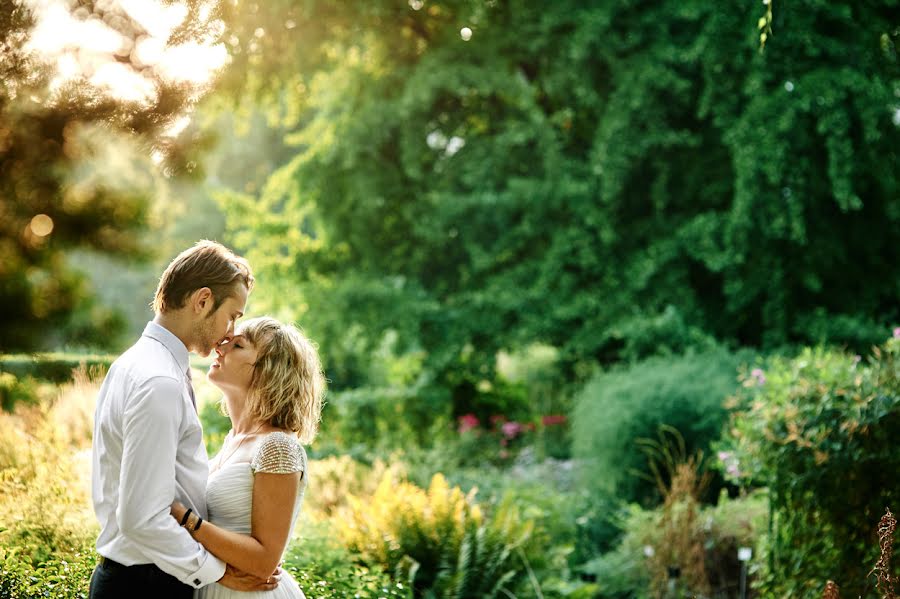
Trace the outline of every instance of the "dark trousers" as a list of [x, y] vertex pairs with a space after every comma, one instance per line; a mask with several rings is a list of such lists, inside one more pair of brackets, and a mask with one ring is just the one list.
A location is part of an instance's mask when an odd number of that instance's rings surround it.
[[107, 560], [101, 560], [93, 572], [90, 583], [89, 599], [190, 599], [193, 593], [192, 587], [182, 583], [153, 564], [126, 566]]

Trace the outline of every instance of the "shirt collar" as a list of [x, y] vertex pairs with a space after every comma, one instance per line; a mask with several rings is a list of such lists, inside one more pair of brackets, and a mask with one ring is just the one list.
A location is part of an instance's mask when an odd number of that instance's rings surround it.
[[143, 336], [150, 338], [160, 343], [169, 350], [178, 364], [182, 372], [187, 372], [189, 368], [189, 354], [187, 349], [182, 341], [166, 328], [150, 320], [144, 329]]

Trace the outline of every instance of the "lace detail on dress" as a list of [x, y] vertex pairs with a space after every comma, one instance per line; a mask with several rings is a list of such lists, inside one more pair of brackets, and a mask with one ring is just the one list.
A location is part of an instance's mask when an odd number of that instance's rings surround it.
[[281, 432], [275, 432], [268, 435], [257, 450], [250, 465], [254, 473], [260, 472], [282, 474], [301, 472], [305, 469], [303, 448], [295, 437]]

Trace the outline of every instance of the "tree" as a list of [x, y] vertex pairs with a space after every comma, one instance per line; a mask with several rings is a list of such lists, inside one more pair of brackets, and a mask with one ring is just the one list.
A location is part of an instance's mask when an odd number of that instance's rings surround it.
[[221, 10], [204, 12], [199, 1], [186, 6], [180, 25], [161, 32], [158, 24], [136, 19], [112, 2], [79, 1], [71, 7], [24, 3], [16, 0], [1, 0], [0, 9], [0, 205], [0, 351], [35, 348], [62, 341], [110, 341], [115, 315], [91, 304], [86, 283], [65, 257], [70, 249], [83, 248], [134, 256], [144, 254], [139, 234], [148, 224], [148, 195], [154, 190], [150, 148], [155, 148], [164, 167], [174, 170], [183, 165], [184, 148], [172, 138], [165, 138], [165, 131], [187, 112], [207, 87], [202, 77], [172, 71], [173, 54], [186, 48], [213, 48]]
[[[230, 195], [231, 227], [266, 279], [279, 281], [268, 306], [302, 319], [326, 345], [337, 384], [357, 385], [366, 372], [348, 356], [364, 356], [389, 329], [399, 332], [398, 350], [423, 348], [434, 379], [463, 397], [491, 375], [497, 350], [538, 341], [558, 347], [572, 375], [582, 363], [606, 363], [718, 341], [768, 348], [825, 340], [863, 347], [880, 337], [886, 324], [897, 319], [898, 150], [896, 145], [897, 31], [892, 20], [897, 2], [825, 3], [809, 0], [780, 7], [764, 54], [759, 54], [754, 8], [675, 0], [602, 3], [459, 2], [255, 4], [233, 32], [236, 61], [260, 68], [252, 80], [235, 85], [239, 93], [263, 102], [297, 153], [271, 177], [262, 193]], [[302, 302], [285, 302], [287, 288], [302, 290]], [[349, 354], [336, 350], [349, 335], [354, 339]]]

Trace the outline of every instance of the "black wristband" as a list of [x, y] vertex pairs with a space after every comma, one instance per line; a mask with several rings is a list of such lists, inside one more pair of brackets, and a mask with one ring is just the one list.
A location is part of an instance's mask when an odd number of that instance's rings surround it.
[[194, 528], [193, 527], [193, 532], [195, 532], [199, 530], [201, 523], [202, 525], [203, 520], [202, 518], [198, 516], [198, 520]]
[[192, 512], [192, 508], [188, 508], [182, 519], [180, 523], [180, 526], [184, 527], [189, 517]]

